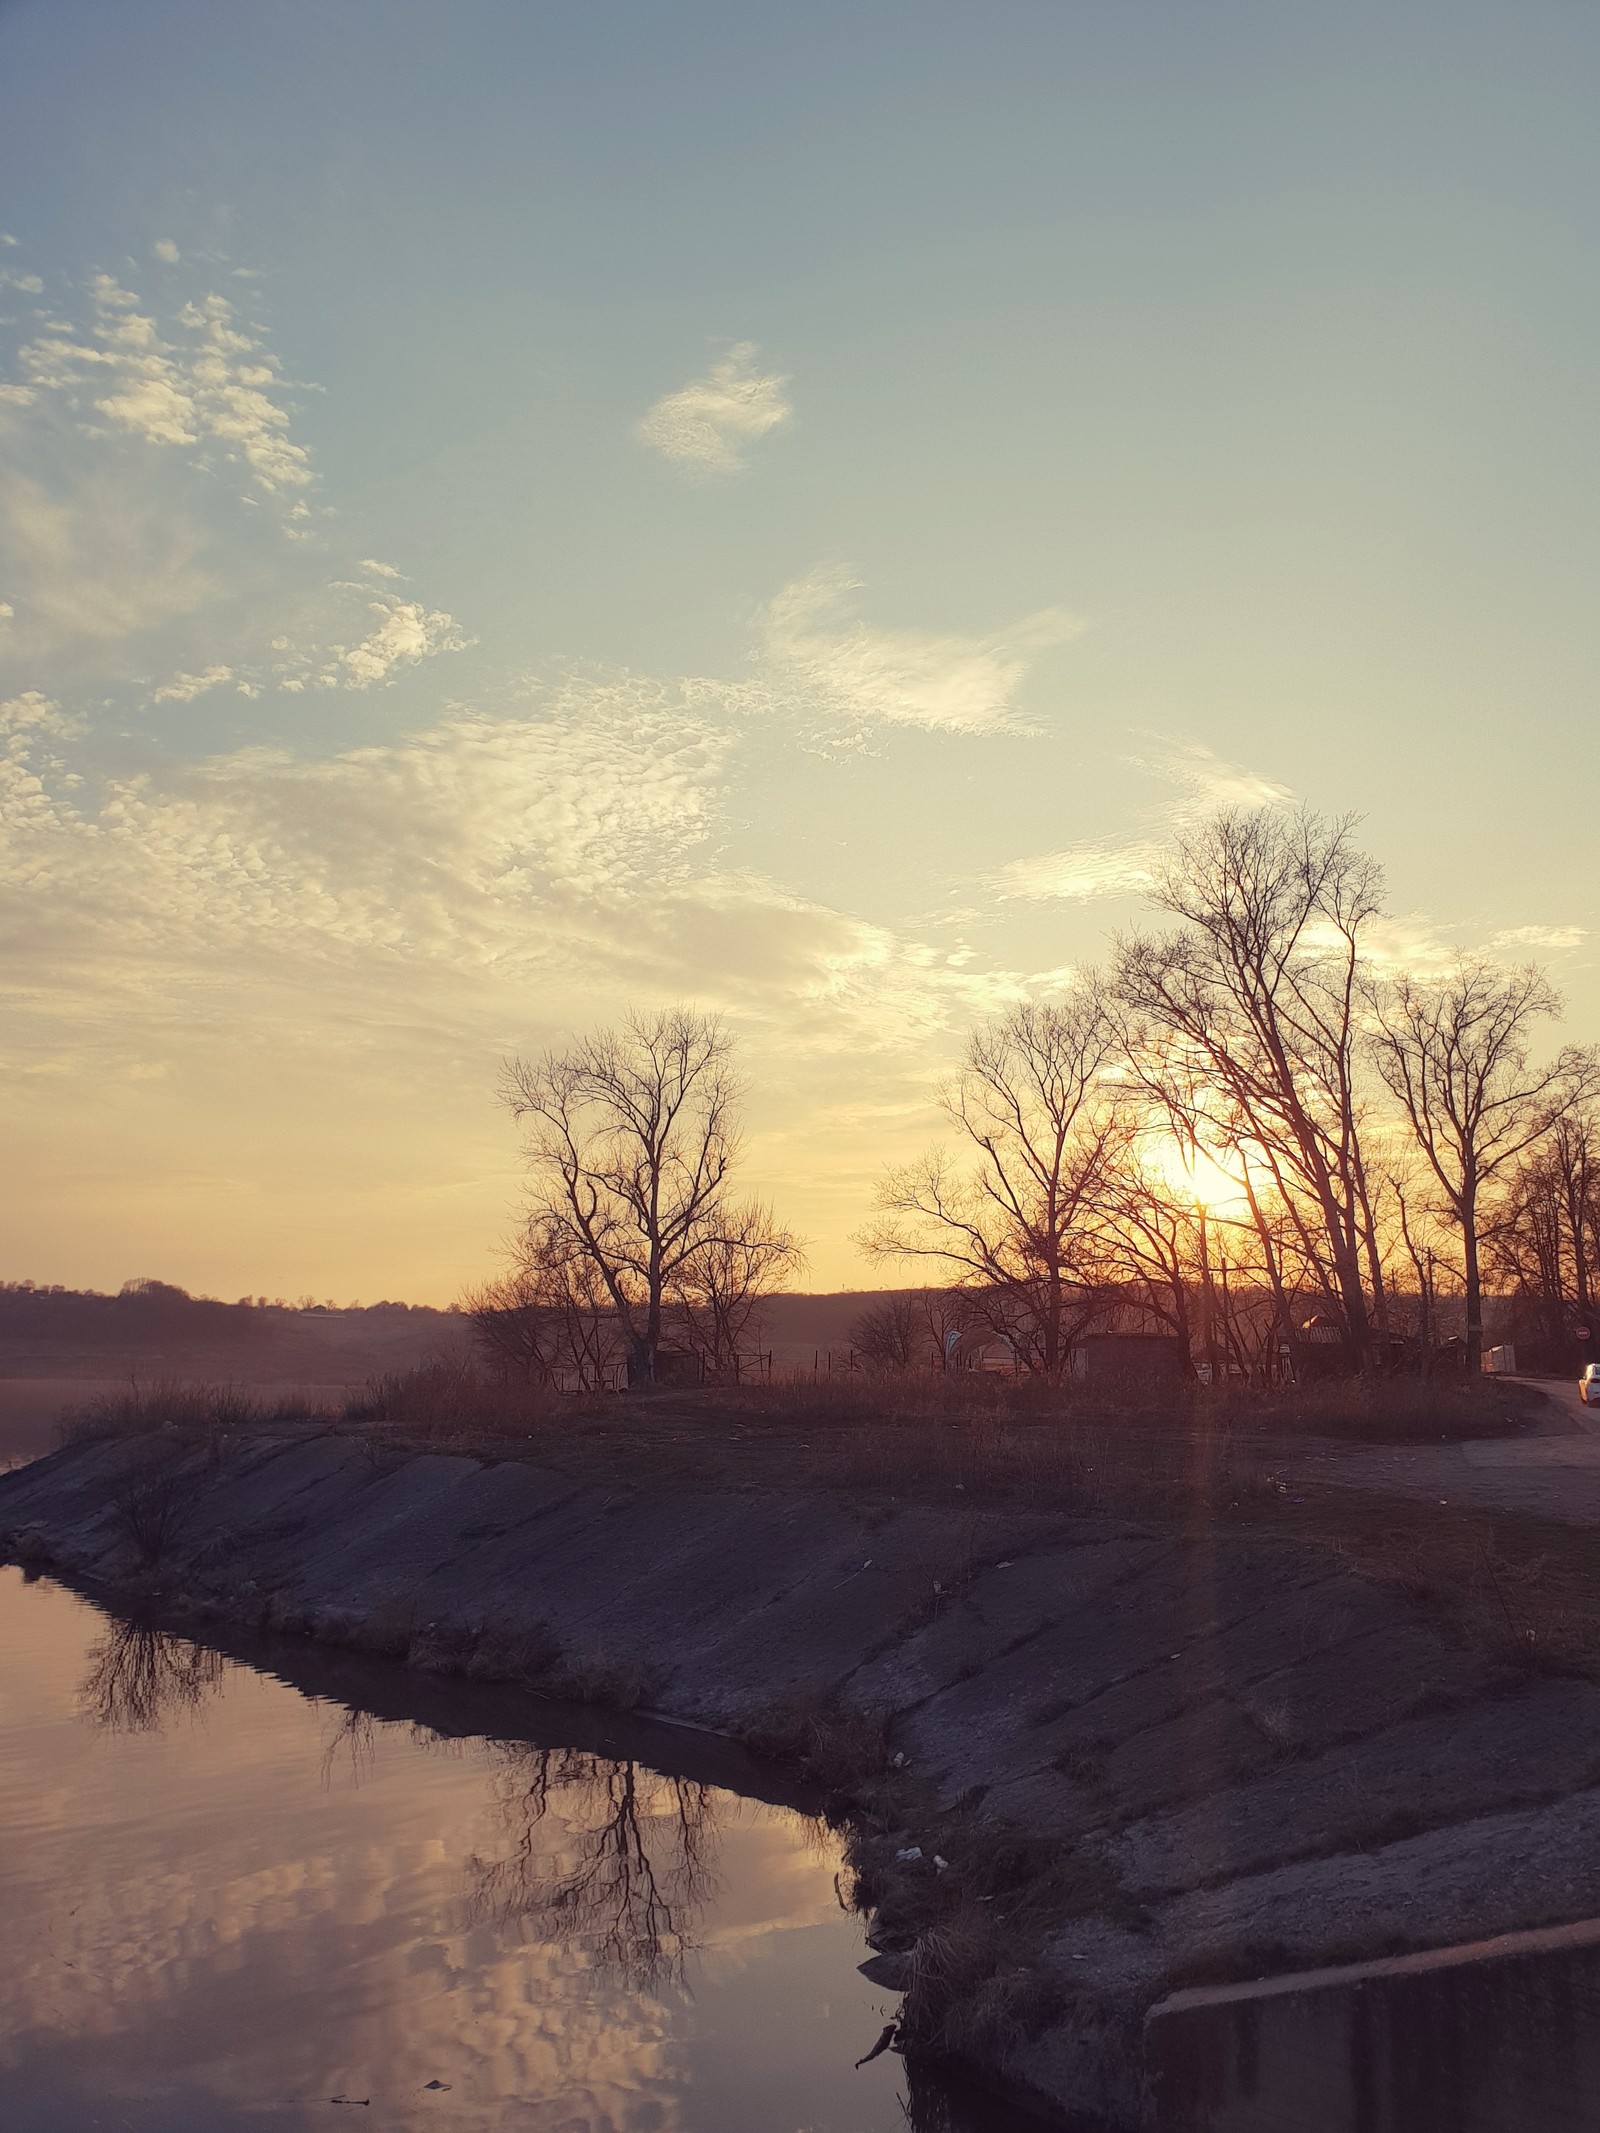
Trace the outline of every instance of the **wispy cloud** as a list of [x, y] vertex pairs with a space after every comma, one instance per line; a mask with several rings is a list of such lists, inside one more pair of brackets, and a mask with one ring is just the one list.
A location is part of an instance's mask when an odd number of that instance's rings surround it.
[[773, 431], [789, 424], [793, 416], [786, 377], [757, 368], [758, 351], [754, 343], [740, 342], [706, 374], [658, 400], [634, 426], [637, 439], [688, 473], [703, 475], [738, 473], [748, 464], [748, 447]]
[[374, 556], [330, 579], [326, 511], [313, 515], [306, 499], [315, 482], [308, 449], [293, 438], [280, 365], [226, 299], [200, 289], [165, 317], [121, 282], [100, 274], [80, 294], [85, 317], [23, 327], [11, 359], [0, 423], [7, 464], [0, 472], [0, 589], [8, 606], [7, 651], [19, 678], [58, 694], [107, 685], [147, 704], [188, 703], [228, 683], [247, 697], [269, 690], [370, 690], [470, 641], [455, 617], [397, 594], [398, 568]]
[[1159, 736], [1145, 753], [1128, 758], [1129, 765], [1178, 789], [1178, 797], [1161, 805], [1162, 833], [1081, 843], [1055, 852], [1013, 861], [990, 884], [1002, 899], [1086, 902], [1140, 893], [1153, 878], [1174, 835], [1220, 808], [1284, 805], [1294, 798], [1290, 789], [1262, 773], [1224, 759], [1198, 740]]
[[1525, 925], [1502, 930], [1491, 937], [1489, 947], [1497, 952], [1522, 948], [1560, 953], [1580, 948], [1588, 938], [1588, 930], [1581, 926]]
[[1077, 635], [1082, 625], [1060, 608], [1045, 609], [989, 637], [869, 627], [851, 619], [852, 597], [859, 583], [841, 569], [826, 567], [786, 587], [764, 608], [759, 621], [761, 663], [778, 690], [822, 716], [865, 726], [889, 722], [954, 733], [984, 733], [1025, 730], [1015, 698], [1034, 654]]
[[48, 701], [20, 701], [0, 723], [0, 925], [29, 947], [10, 964], [12, 1012], [0, 1068], [70, 1032], [70, 1072], [88, 1072], [103, 1053], [162, 1058], [233, 1012], [221, 1004], [246, 988], [253, 1027], [281, 1014], [285, 1042], [384, 1046], [401, 1017], [422, 1051], [455, 1057], [469, 1040], [490, 1057], [508, 1029], [581, 1025], [638, 998], [693, 997], [736, 1013], [784, 1059], [801, 1050], [904, 1059], [1029, 985], [1025, 974], [971, 970], [964, 959], [716, 860], [736, 731], [693, 708], [678, 688], [627, 676], [566, 684], [507, 717], [461, 712], [398, 742], [317, 759], [256, 747], [97, 785], [72, 758], [70, 726]]

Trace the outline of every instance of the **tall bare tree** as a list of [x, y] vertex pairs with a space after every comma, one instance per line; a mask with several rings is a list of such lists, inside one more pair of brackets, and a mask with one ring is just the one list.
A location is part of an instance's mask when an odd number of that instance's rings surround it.
[[1470, 1372], [1480, 1368], [1483, 1342], [1481, 1242], [1485, 1195], [1504, 1174], [1600, 1086], [1600, 1060], [1594, 1051], [1568, 1046], [1542, 1065], [1533, 1060], [1530, 1043], [1537, 1024], [1560, 1015], [1560, 998], [1537, 967], [1505, 970], [1479, 957], [1462, 956], [1441, 980], [1402, 976], [1373, 993], [1377, 1027], [1373, 1047], [1378, 1069], [1398, 1102], [1440, 1190], [1461, 1244], [1466, 1310], [1466, 1362]]
[[[1371, 1361], [1374, 1304], [1381, 1306], [1381, 1277], [1361, 1134], [1359, 979], [1364, 932], [1379, 910], [1381, 880], [1376, 866], [1354, 845], [1354, 820], [1264, 808], [1222, 811], [1181, 840], [1154, 883], [1155, 902], [1181, 923], [1163, 936], [1131, 938], [1120, 945], [1114, 986], [1127, 1016], [1128, 1044], [1145, 1082], [1182, 1114], [1182, 1131], [1198, 1145], [1242, 1153], [1245, 1186], [1255, 1204], [1264, 1188], [1281, 1199], [1310, 1263], [1324, 1268], [1358, 1366]], [[1282, 1336], [1293, 1344], [1295, 1328], [1285, 1322]]]
[[627, 1343], [629, 1384], [642, 1387], [655, 1382], [667, 1297], [690, 1263], [726, 1232], [730, 1173], [738, 1150], [737, 1111], [743, 1089], [732, 1063], [731, 1040], [718, 1018], [680, 1008], [630, 1016], [619, 1028], [602, 1031], [529, 1063], [515, 1058], [505, 1069], [502, 1094], [514, 1118], [524, 1126], [533, 1218], [595, 1270]]
[[879, 1191], [879, 1219], [860, 1240], [870, 1254], [926, 1262], [971, 1294], [973, 1309], [1010, 1340], [1022, 1366], [1054, 1379], [1066, 1368], [1072, 1340], [1085, 1315], [1084, 1274], [1090, 1259], [1100, 1184], [1119, 1130], [1100, 1080], [1115, 1039], [1097, 980], [1086, 977], [1055, 1001], [1020, 1004], [972, 1034], [959, 1075], [941, 1097], [941, 1109], [962, 1138], [959, 1156], [937, 1148], [916, 1164], [890, 1172]]

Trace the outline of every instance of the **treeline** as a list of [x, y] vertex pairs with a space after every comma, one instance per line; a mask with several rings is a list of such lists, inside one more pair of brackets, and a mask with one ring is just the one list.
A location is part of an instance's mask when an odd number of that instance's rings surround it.
[[[305, 1297], [291, 1304], [284, 1299], [242, 1298], [233, 1303], [192, 1295], [179, 1286], [152, 1279], [136, 1279], [113, 1294], [26, 1282], [0, 1283], [0, 1342], [21, 1346], [145, 1348], [175, 1346], [203, 1349], [249, 1346], [272, 1340], [288, 1326], [309, 1316], [327, 1317], [341, 1308]], [[340, 1313], [374, 1321], [412, 1315], [413, 1306], [387, 1302], [366, 1307], [350, 1306]]]
[[[1272, 808], [1223, 812], [1177, 842], [1150, 891], [1162, 923], [1116, 941], [1105, 969], [1081, 973], [1050, 999], [1020, 1001], [970, 1034], [957, 1074], [939, 1094], [949, 1138], [884, 1178], [862, 1246], [877, 1261], [921, 1272], [923, 1295], [888, 1301], [862, 1336], [884, 1367], [914, 1367], [991, 1336], [1019, 1372], [1059, 1380], [1091, 1333], [1161, 1330], [1198, 1376], [1308, 1376], [1336, 1349], [1341, 1366], [1367, 1375], [1450, 1355], [1474, 1372], [1483, 1356], [1485, 1296], [1508, 1296], [1560, 1366], [1585, 1352], [1600, 1251], [1600, 1060], [1593, 1049], [1543, 1042], [1561, 1004], [1542, 973], [1463, 954], [1408, 966], [1385, 951], [1381, 875], [1346, 821]], [[762, 1301], [803, 1263], [800, 1243], [764, 1204], [734, 1196], [741, 1085], [717, 1018], [675, 1009], [508, 1068], [504, 1099], [524, 1130], [530, 1212], [509, 1273], [466, 1299], [478, 1338], [506, 1369], [543, 1381], [654, 1383], [680, 1355], [715, 1377], [741, 1374]]]

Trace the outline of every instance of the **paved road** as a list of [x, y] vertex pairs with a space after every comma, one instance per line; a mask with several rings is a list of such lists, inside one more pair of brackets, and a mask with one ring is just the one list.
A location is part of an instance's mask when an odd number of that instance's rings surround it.
[[1600, 1438], [1600, 1405], [1591, 1406], [1583, 1402], [1575, 1381], [1519, 1380], [1535, 1386], [1565, 1414], [1570, 1414], [1582, 1431]]
[[1428, 1501], [1521, 1512], [1574, 1524], [1600, 1526], [1600, 1407], [1590, 1409], [1580, 1400], [1575, 1383], [1525, 1380], [1550, 1401], [1548, 1420], [1518, 1435], [1461, 1444], [1322, 1449], [1292, 1463], [1288, 1479], [1304, 1484], [1333, 1482]]

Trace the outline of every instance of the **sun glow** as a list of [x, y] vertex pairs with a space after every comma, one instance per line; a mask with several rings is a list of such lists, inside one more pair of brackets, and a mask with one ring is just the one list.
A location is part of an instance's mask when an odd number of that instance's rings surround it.
[[1229, 1171], [1204, 1149], [1163, 1134], [1151, 1143], [1150, 1154], [1152, 1165], [1175, 1198], [1188, 1200], [1209, 1219], [1233, 1222], [1250, 1221], [1250, 1203], [1239, 1171]]

